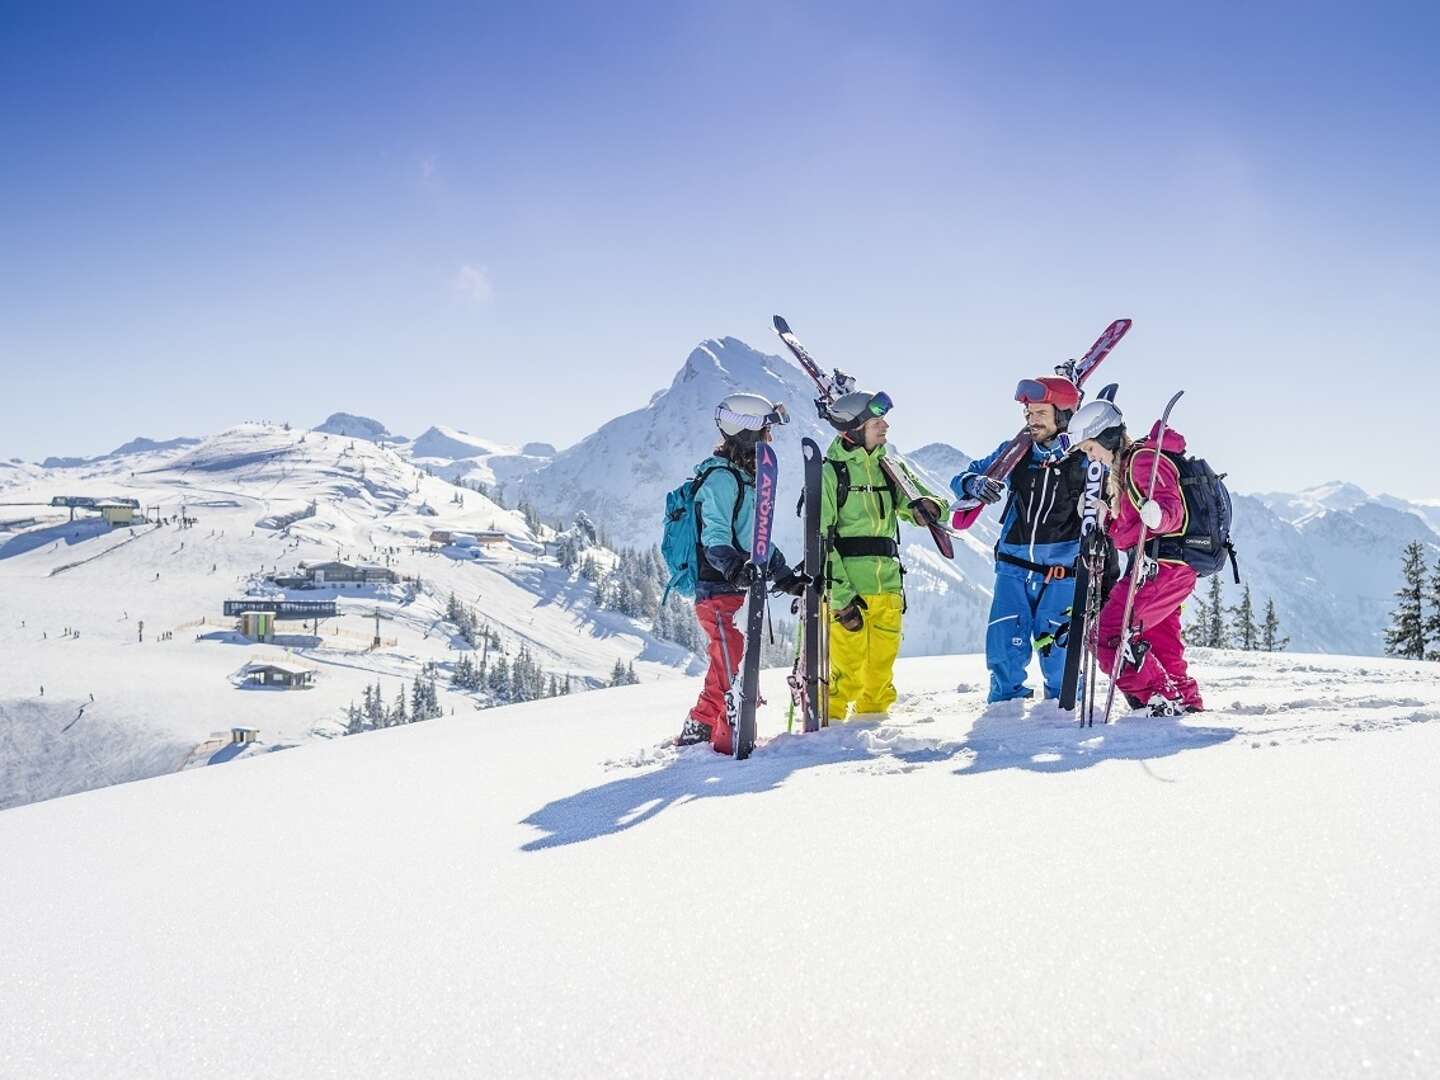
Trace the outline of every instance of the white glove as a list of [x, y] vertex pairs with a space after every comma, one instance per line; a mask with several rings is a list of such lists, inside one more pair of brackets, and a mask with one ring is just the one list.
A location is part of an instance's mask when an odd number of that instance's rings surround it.
[[1140, 507], [1139, 515], [1146, 528], [1150, 530], [1155, 530], [1160, 526], [1162, 518], [1162, 509], [1156, 500], [1148, 500]]

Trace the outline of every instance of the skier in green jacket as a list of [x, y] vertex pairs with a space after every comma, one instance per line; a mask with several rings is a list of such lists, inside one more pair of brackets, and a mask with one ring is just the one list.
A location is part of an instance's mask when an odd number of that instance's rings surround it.
[[[852, 719], [885, 715], [897, 696], [891, 675], [900, 645], [904, 602], [898, 522], [919, 525], [909, 505], [900, 505], [895, 486], [882, 469], [889, 425], [885, 417], [893, 404], [887, 393], [856, 392], [842, 396], [828, 408], [828, 420], [841, 432], [829, 446], [822, 475], [821, 530], [830, 550], [826, 567], [829, 610], [829, 718], [842, 721], [853, 704]], [[937, 519], [948, 513], [948, 501], [930, 491], [901, 461], [891, 460], [933, 504]]]

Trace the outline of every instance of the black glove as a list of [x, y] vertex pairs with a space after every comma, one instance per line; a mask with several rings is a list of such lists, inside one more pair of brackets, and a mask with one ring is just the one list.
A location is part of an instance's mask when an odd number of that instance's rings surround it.
[[775, 579], [772, 589], [772, 593], [787, 593], [794, 596], [801, 596], [813, 580], [802, 571], [804, 570], [787, 568], [780, 572]]
[[939, 521], [945, 509], [937, 500], [928, 496], [923, 496], [913, 501], [911, 505], [912, 511], [919, 520], [926, 523]]
[[963, 486], [970, 497], [978, 499], [987, 504], [994, 504], [1000, 501], [1004, 491], [1004, 486], [1001, 482], [982, 474], [977, 474], [969, 478]]
[[866, 606], [863, 598], [856, 596], [850, 603], [835, 613], [834, 618], [842, 628], [852, 633], [859, 632], [862, 628], [864, 623], [863, 610]]
[[746, 561], [738, 565], [728, 578], [729, 585], [738, 589], [748, 589], [756, 577], [756, 570], [753, 563]]

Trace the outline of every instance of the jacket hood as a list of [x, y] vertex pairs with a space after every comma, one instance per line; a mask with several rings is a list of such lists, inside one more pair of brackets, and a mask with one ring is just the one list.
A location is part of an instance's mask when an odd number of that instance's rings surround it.
[[[1178, 453], [1183, 453], [1187, 450], [1185, 437], [1173, 428], [1167, 428], [1165, 432], [1164, 441], [1160, 448], [1164, 451]], [[1160, 432], [1161, 422], [1157, 420], [1151, 428], [1147, 441], [1153, 446]]]

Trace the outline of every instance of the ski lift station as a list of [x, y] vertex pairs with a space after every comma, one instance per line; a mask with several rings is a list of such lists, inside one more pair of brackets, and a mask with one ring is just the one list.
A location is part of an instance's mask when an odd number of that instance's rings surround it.
[[120, 497], [108, 498], [85, 496], [54, 496], [48, 504], [41, 502], [19, 502], [2, 504], [10, 506], [45, 506], [68, 509], [70, 522], [74, 522], [76, 509], [97, 512], [107, 524], [113, 527], [126, 527], [144, 519], [138, 499]]
[[313, 601], [248, 598], [224, 601], [223, 610], [224, 617], [237, 619], [240, 632], [251, 641], [271, 641], [274, 637], [276, 620], [309, 621], [337, 617], [338, 606], [335, 600]]

